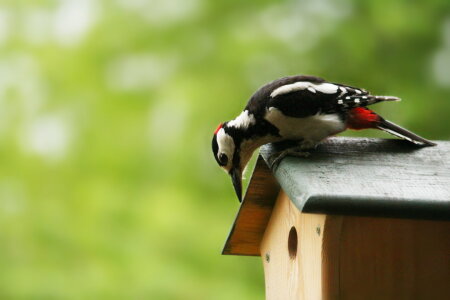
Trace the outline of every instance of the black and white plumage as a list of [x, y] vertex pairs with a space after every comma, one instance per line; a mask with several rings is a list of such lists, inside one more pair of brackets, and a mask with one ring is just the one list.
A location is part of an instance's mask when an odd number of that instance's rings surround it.
[[255, 150], [263, 144], [290, 140], [298, 142], [300, 149], [311, 149], [324, 139], [348, 129], [359, 129], [374, 128], [383, 130], [418, 145], [430, 146], [435, 144], [395, 124], [384, 119], [365, 107], [378, 102], [387, 101], [399, 101], [399, 98], [391, 96], [375, 96], [362, 89], [346, 85], [328, 82], [323, 79], [312, 76], [291, 76], [276, 80], [265, 85], [255, 92], [240, 115], [233, 120], [220, 124], [214, 134], [212, 142], [213, 153], [218, 164], [230, 174], [239, 200], [243, 197], [241, 183], [242, 172]]

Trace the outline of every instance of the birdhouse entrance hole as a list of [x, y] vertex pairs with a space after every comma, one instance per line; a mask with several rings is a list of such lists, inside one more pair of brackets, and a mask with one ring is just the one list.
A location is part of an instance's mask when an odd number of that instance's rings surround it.
[[288, 247], [289, 255], [291, 259], [295, 259], [296, 255], [297, 255], [298, 239], [296, 228], [293, 226], [292, 226], [289, 232], [288, 239]]

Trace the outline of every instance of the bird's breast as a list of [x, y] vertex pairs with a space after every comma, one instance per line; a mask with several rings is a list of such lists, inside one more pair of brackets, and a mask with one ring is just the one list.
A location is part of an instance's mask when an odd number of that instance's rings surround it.
[[278, 128], [279, 132], [283, 139], [290, 139], [294, 140], [305, 139], [312, 140], [318, 142], [327, 137], [343, 131], [346, 129], [345, 123], [341, 119], [338, 114], [318, 114], [301, 118], [292, 117], [284, 115], [281, 111], [274, 107], [271, 107], [266, 110], [265, 119]]

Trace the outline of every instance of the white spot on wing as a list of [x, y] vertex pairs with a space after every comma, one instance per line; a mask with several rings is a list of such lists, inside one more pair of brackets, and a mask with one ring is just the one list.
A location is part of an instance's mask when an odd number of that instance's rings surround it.
[[341, 92], [339, 96], [340, 97], [341, 97], [348, 92], [347, 91], [344, 87], [340, 87], [338, 88], [342, 91]]
[[323, 93], [330, 94], [336, 93], [338, 89], [338, 86], [335, 85], [330, 83], [322, 83], [316, 87], [317, 90]]
[[307, 89], [311, 84], [312, 83], [308, 82], [300, 81], [302, 82], [298, 82], [291, 84], [285, 85], [278, 88], [273, 91], [270, 96], [273, 98], [279, 95], [285, 94], [296, 91], [301, 90]]
[[343, 100], [341, 99], [339, 99], [338, 102], [338, 104], [341, 104], [339, 105], [343, 104]]
[[359, 91], [361, 90], [355, 89], [355, 91], [357, 94], [361, 94], [363, 92]]
[[255, 124], [256, 121], [253, 115], [248, 112], [248, 110], [244, 110], [237, 118], [228, 122], [228, 126], [238, 128], [247, 128], [251, 125]]
[[310, 87], [308, 87], [308, 90], [313, 93], [316, 93], [316, 90], [314, 88]]
[[358, 98], [357, 98], [353, 101], [356, 103], [360, 103], [360, 99]]
[[328, 83], [324, 83], [316, 84], [306, 81], [301, 81], [281, 86], [274, 90], [270, 95], [272, 98], [281, 95], [293, 92], [307, 89], [311, 91], [310, 88], [315, 90], [316, 91], [327, 94], [333, 94], [337, 92], [338, 90], [338, 86], [334, 84]]

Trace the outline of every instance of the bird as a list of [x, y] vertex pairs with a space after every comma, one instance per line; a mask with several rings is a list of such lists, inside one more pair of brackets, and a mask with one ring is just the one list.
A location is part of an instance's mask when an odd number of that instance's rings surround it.
[[212, 149], [214, 157], [218, 164], [222, 168], [230, 175], [238, 200], [242, 202], [242, 174], [254, 151], [264, 144], [272, 143], [295, 142], [297, 146], [286, 150], [272, 160], [272, 166], [277, 165], [281, 159], [287, 155], [306, 156], [323, 140], [346, 130], [377, 129], [381, 130], [420, 146], [434, 146], [434, 143], [420, 136], [385, 119], [367, 107], [378, 102], [391, 101], [400, 101], [400, 98], [393, 96], [381, 96], [373, 95], [364, 89], [342, 84], [330, 82], [316, 76], [302, 75], [296, 75], [281, 78], [266, 84], [257, 90], [250, 98], [244, 109], [235, 119], [220, 123], [214, 132], [212, 140]]

